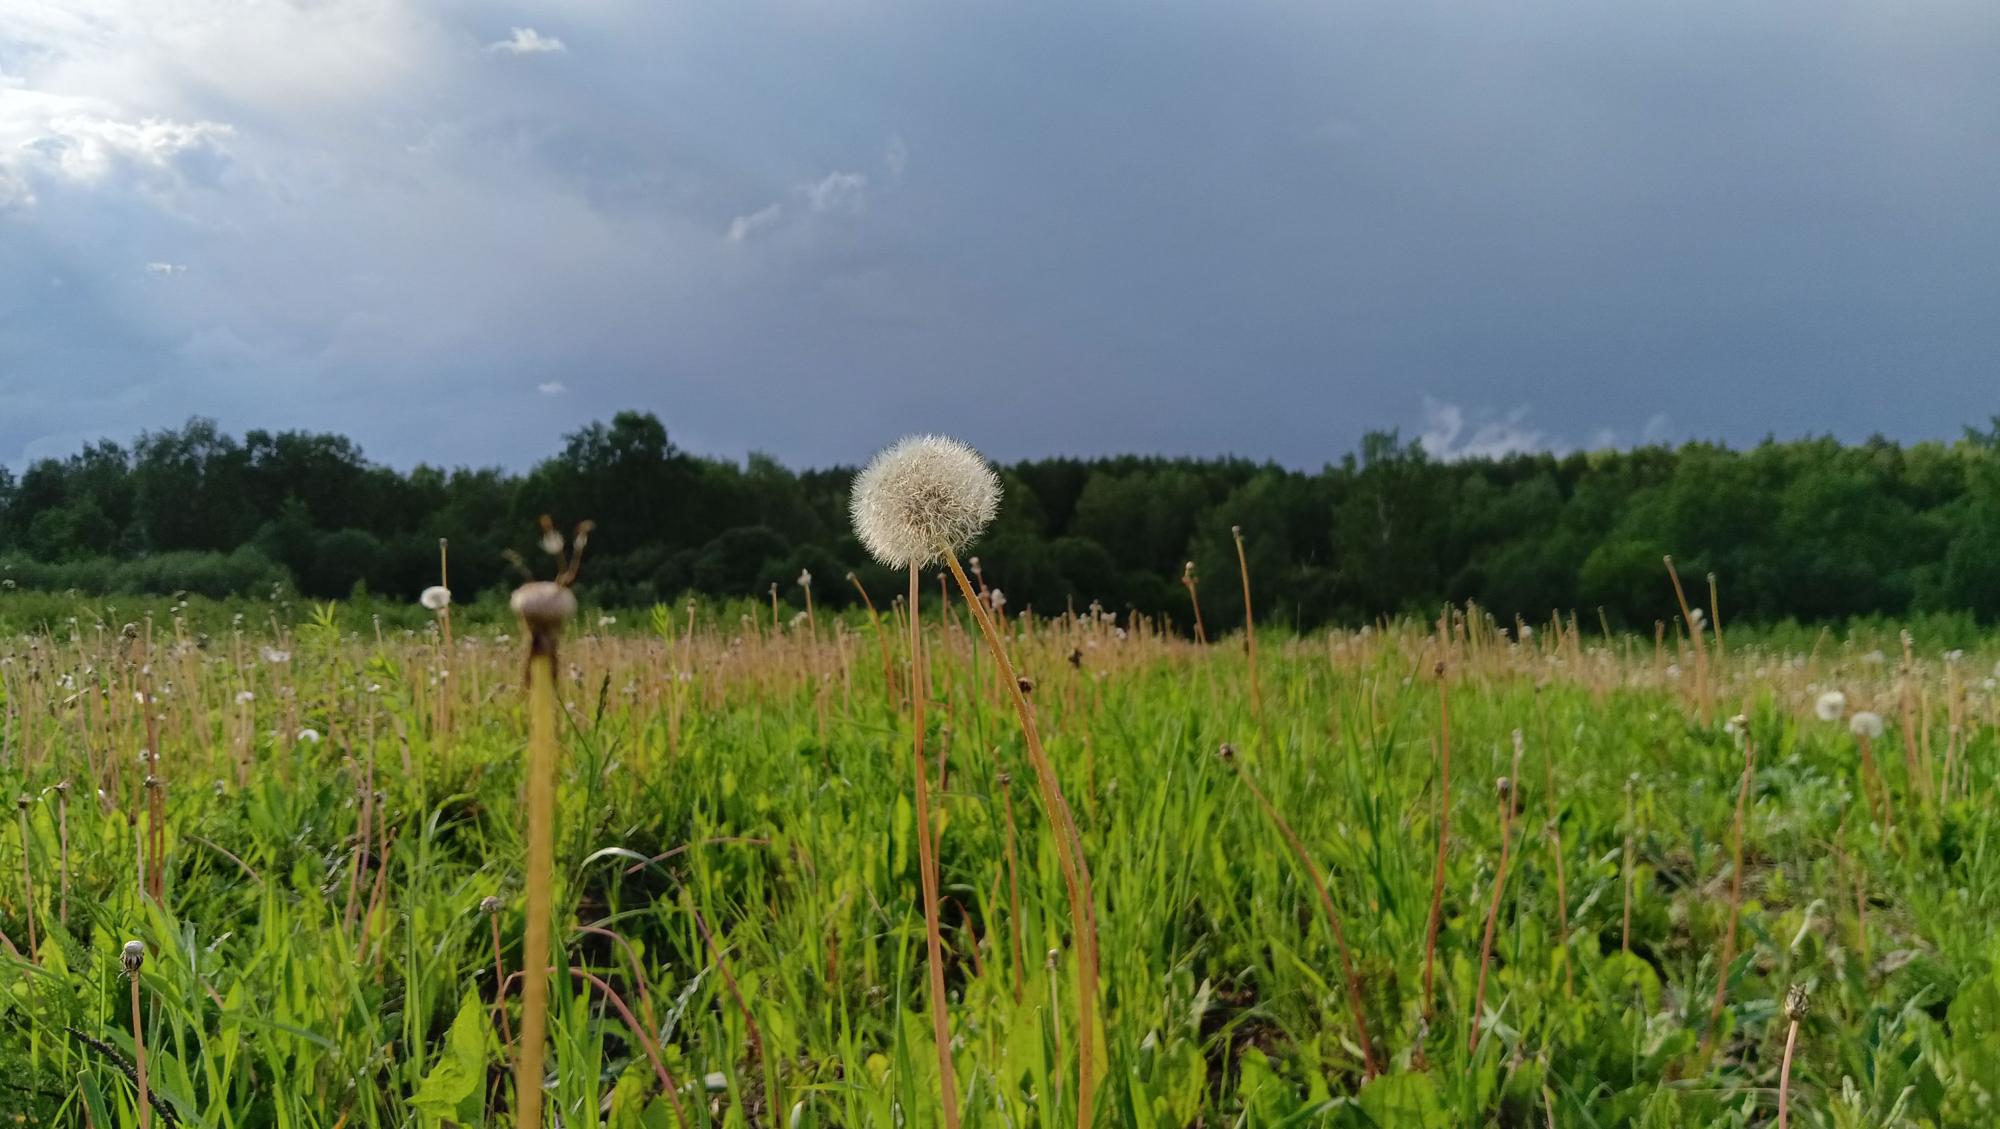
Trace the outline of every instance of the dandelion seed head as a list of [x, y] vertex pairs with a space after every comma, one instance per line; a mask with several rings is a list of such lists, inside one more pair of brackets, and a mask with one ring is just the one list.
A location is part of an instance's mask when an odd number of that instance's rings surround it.
[[144, 962], [146, 954], [146, 947], [142, 941], [134, 939], [129, 941], [122, 947], [120, 955], [121, 964], [127, 975], [136, 975]]
[[510, 599], [510, 607], [534, 635], [558, 630], [575, 615], [577, 608], [576, 596], [565, 586], [551, 581], [533, 581], [516, 588]]
[[300, 743], [315, 744], [321, 740], [321, 734], [315, 729], [308, 727], [298, 731], [296, 738]]
[[562, 552], [563, 546], [563, 539], [560, 533], [553, 528], [549, 528], [540, 535], [539, 544], [542, 550], [549, 555], [556, 556]]
[[1815, 703], [1815, 713], [1820, 720], [1832, 722], [1840, 720], [1846, 714], [1847, 698], [1843, 692], [1836, 690], [1829, 690], [1819, 695]]
[[1850, 732], [1856, 736], [1872, 740], [1881, 737], [1884, 731], [1884, 721], [1877, 712], [1862, 710], [1853, 714], [1849, 721]]
[[855, 479], [851, 503], [852, 522], [863, 545], [880, 562], [894, 568], [919, 567], [937, 562], [971, 543], [995, 517], [1001, 492], [999, 477], [977, 451], [962, 442], [938, 435], [904, 437], [878, 454]]
[[423, 607], [434, 612], [442, 611], [451, 604], [451, 591], [446, 587], [433, 585], [424, 589], [420, 596], [419, 601]]

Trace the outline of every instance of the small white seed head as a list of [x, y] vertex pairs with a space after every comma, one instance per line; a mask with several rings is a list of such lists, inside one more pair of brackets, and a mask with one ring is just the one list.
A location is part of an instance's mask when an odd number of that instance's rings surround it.
[[120, 959], [124, 971], [129, 975], [136, 975], [142, 966], [146, 956], [146, 947], [142, 941], [134, 939], [127, 942], [121, 950]]
[[865, 548], [880, 562], [894, 568], [920, 567], [937, 562], [967, 546], [995, 517], [1001, 492], [1000, 480], [981, 454], [964, 443], [939, 435], [905, 437], [878, 454], [855, 479], [851, 501], [853, 525]]
[[419, 601], [423, 607], [434, 612], [442, 611], [451, 604], [451, 593], [449, 589], [442, 586], [433, 585], [424, 589], [420, 596]]
[[1847, 706], [1847, 696], [1839, 690], [1829, 690], [1819, 695], [1815, 703], [1815, 713], [1820, 720], [1832, 722], [1840, 720], [1844, 716]]
[[532, 634], [557, 633], [576, 614], [577, 602], [574, 593], [564, 585], [549, 581], [532, 581], [517, 588], [510, 598], [510, 607]]
[[1853, 735], [1873, 740], [1881, 737], [1884, 731], [1884, 723], [1882, 718], [1877, 712], [1862, 710], [1853, 714], [1849, 720], [1849, 728]]

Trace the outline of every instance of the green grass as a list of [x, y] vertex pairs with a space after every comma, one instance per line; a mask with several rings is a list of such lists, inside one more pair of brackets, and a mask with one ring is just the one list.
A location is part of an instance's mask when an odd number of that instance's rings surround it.
[[[1795, 1125], [1843, 1126], [1987, 1124], [2000, 1091], [2000, 983], [1991, 921], [2000, 904], [1990, 658], [1913, 668], [1920, 776], [1906, 771], [1895, 663], [1829, 644], [1805, 667], [1731, 637], [1714, 724], [1700, 725], [1691, 664], [1676, 676], [1642, 639], [1614, 657], [1541, 638], [1527, 650], [1483, 638], [1445, 654], [1423, 628], [1263, 642], [1263, 722], [1252, 717], [1240, 639], [1206, 649], [1088, 627], [1044, 627], [1016, 644], [1096, 878], [1106, 1016], [1099, 1126], [1747, 1126], [1773, 1123], [1787, 984], [1813, 989], [1792, 1082]], [[488, 637], [452, 661], [452, 734], [436, 733], [435, 647], [345, 610], [299, 627], [283, 664], [219, 631], [206, 648], [92, 632], [7, 642], [4, 794], [28, 796], [28, 905], [18, 822], [0, 828], [0, 931], [21, 948], [33, 913], [41, 950], [0, 959], [0, 1114], [30, 1125], [136, 1126], [135, 1091], [117, 1064], [78, 1035], [132, 1053], [119, 945], [136, 936], [151, 950], [142, 977], [153, 1089], [183, 1124], [218, 1127], [506, 1125], [511, 1086], [496, 1013], [489, 897], [498, 897], [503, 960], [518, 970], [525, 829], [519, 793], [527, 729], [519, 652]], [[712, 623], [687, 641], [670, 613], [655, 636], [594, 634], [564, 648], [556, 950], [548, 1104], [567, 1125], [675, 1125], [648, 1050], [584, 970], [608, 985], [649, 1031], [692, 1125], [937, 1125], [905, 708], [884, 691], [879, 650], [865, 625], [808, 641]], [[949, 755], [938, 829], [957, 1067], [966, 1125], [1066, 1127], [1074, 1118], [1073, 991], [1064, 889], [1011, 716], [961, 618], [935, 636], [931, 748]], [[1332, 938], [1306, 875], [1216, 749], [1225, 741], [1297, 830], [1327, 877], [1359, 969], [1383, 1076], [1364, 1080]], [[1817, 685], [1839, 685], [1890, 722], [1875, 751], [1895, 794], [1896, 830], [1885, 837], [1868, 820], [1847, 728], [1811, 720]], [[1493, 779], [1507, 773], [1517, 727], [1526, 742], [1511, 875], [1500, 904], [1483, 1040], [1467, 1052], [1482, 929], [1501, 843]], [[1443, 654], [1452, 715], [1453, 811], [1434, 1002], [1421, 991], [1437, 819], [1438, 682], [1430, 670]], [[152, 679], [167, 817], [164, 899], [141, 899], [137, 858], [147, 724], [132, 695]], [[1744, 754], [1720, 719], [1743, 708], [1759, 757], [1747, 823], [1738, 959], [1717, 967], [1729, 911], [1731, 825]], [[1009, 915], [1001, 773], [1008, 772], [1021, 833], [1020, 921]], [[1549, 804], [1560, 819], [1571, 944], [1560, 947]], [[1620, 951], [1627, 832], [1635, 847], [1631, 953]], [[68, 926], [61, 925], [61, 781], [68, 780]], [[1728, 985], [1712, 1054], [1700, 1047], [1718, 976]], [[1960, 729], [1949, 797], [1941, 782], [1952, 718]], [[1869, 900], [1864, 958], [1855, 884]]]

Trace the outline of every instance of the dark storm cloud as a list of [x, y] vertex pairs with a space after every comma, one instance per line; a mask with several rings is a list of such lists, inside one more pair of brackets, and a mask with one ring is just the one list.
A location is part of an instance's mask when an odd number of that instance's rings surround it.
[[1627, 5], [951, 4], [268, 5], [249, 14], [220, 0], [24, 0], [0, 14], [0, 461], [210, 413], [229, 427], [306, 426], [348, 431], [381, 459], [522, 464], [555, 448], [561, 431], [626, 406], [658, 411], [683, 445], [726, 454], [761, 447], [797, 463], [855, 460], [904, 430], [948, 429], [1000, 455], [1125, 450], [1250, 454], [1310, 465], [1348, 451], [1365, 428], [1397, 425], [1444, 453], [1570, 447], [1695, 434], [1748, 442], [1768, 431], [1945, 436], [2000, 409], [1988, 381], [2000, 352], [2000, 211], [2000, 14], [1988, 5]]

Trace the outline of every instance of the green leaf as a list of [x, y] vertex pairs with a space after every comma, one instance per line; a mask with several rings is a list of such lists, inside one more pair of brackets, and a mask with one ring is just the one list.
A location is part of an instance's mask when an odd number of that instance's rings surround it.
[[1364, 1086], [1359, 1093], [1358, 1100], [1363, 1112], [1378, 1126], [1388, 1129], [1450, 1129], [1451, 1122], [1431, 1076], [1425, 1073], [1406, 1072], [1378, 1077]]
[[481, 1121], [479, 1110], [466, 1108], [479, 1093], [486, 1070], [486, 1041], [488, 1030], [484, 1006], [475, 991], [468, 990], [449, 1032], [443, 1053], [410, 1100], [428, 1126], [448, 1119], [469, 1124]]

